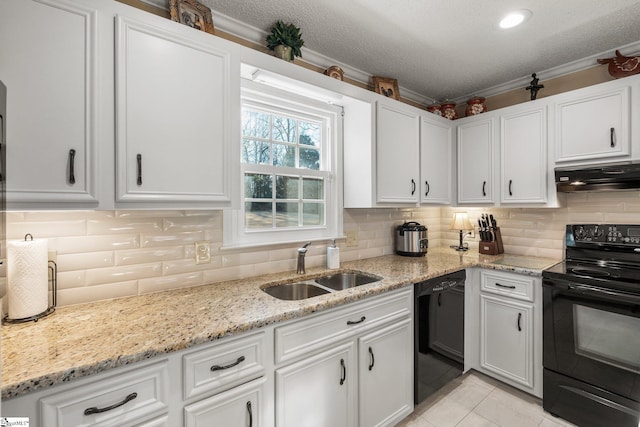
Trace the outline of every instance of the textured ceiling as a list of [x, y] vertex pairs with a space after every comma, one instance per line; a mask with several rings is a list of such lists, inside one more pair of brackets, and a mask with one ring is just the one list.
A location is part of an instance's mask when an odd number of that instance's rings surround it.
[[[454, 99], [480, 92], [493, 86], [603, 52], [610, 54], [614, 48], [640, 41], [640, 0], [350, 0], [198, 0], [212, 8], [214, 15], [218, 12], [265, 31], [278, 19], [293, 23], [301, 28], [305, 47], [373, 75], [397, 78], [400, 86], [436, 100]], [[505, 13], [517, 9], [528, 9], [534, 13], [523, 26], [508, 30], [500, 30], [496, 24]], [[628, 56], [639, 52], [622, 52]]]

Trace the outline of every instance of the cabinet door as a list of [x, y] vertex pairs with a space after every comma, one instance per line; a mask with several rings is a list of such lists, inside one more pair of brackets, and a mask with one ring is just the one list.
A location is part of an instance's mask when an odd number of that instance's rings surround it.
[[411, 319], [406, 319], [392, 325], [366, 335], [359, 339], [359, 426], [364, 427], [394, 425], [413, 411], [413, 334]]
[[44, 0], [40, 1], [4, 0], [0, 4], [0, 40], [6, 41], [0, 51], [0, 75], [7, 88], [7, 108], [9, 119], [6, 126], [7, 154], [7, 199], [9, 208], [20, 208], [35, 203], [71, 203], [92, 207], [97, 206], [96, 158], [98, 122], [97, 112], [98, 72], [98, 13], [91, 1]]
[[458, 139], [457, 143], [458, 161], [458, 203], [493, 203], [493, 158], [494, 154], [493, 133], [493, 119], [486, 119], [463, 124], [458, 127]]
[[330, 350], [279, 369], [275, 371], [276, 389], [276, 427], [351, 427], [355, 425], [357, 399], [355, 394], [357, 374], [357, 363], [355, 355], [355, 343], [351, 342], [336, 347]]
[[533, 369], [534, 365], [533, 342], [533, 305], [485, 295], [481, 295], [480, 300], [481, 317], [480, 322], [480, 356], [480, 367], [528, 387], [533, 387]]
[[630, 155], [630, 87], [625, 87], [584, 96], [580, 98], [558, 103], [556, 107], [556, 161], [560, 162], [593, 159], [604, 159], [612, 157], [624, 157]]
[[377, 201], [381, 203], [417, 203], [419, 199], [418, 195], [419, 155], [419, 116], [416, 112], [410, 111], [400, 105], [390, 105], [381, 101], [377, 104], [377, 160], [376, 164], [377, 170]]
[[184, 427], [222, 426], [227, 427], [257, 427], [262, 426], [261, 409], [264, 391], [264, 378], [234, 388], [228, 391], [184, 407]]
[[229, 181], [227, 176], [230, 129], [230, 54], [204, 43], [209, 35], [196, 32], [186, 33], [170, 27], [176, 24], [167, 21], [154, 26], [128, 18], [118, 17], [116, 24], [116, 86], [117, 202], [139, 201], [156, 202], [228, 202], [230, 198]]
[[420, 133], [420, 167], [421, 203], [451, 204], [451, 184], [452, 178], [451, 174], [452, 160], [452, 127], [450, 124], [437, 122], [423, 117], [421, 120]]
[[506, 204], [511, 203], [546, 203], [547, 173], [546, 149], [547, 143], [547, 110], [544, 106], [534, 110], [521, 112], [502, 116], [500, 120], [501, 158], [501, 177], [502, 181], [501, 202]]

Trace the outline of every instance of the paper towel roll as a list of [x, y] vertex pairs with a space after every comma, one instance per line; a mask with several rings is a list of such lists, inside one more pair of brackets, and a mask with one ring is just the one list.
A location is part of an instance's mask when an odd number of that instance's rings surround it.
[[30, 317], [46, 311], [49, 305], [48, 300], [48, 243], [46, 239], [11, 241], [7, 243], [7, 281], [8, 315], [9, 319], [21, 319]]

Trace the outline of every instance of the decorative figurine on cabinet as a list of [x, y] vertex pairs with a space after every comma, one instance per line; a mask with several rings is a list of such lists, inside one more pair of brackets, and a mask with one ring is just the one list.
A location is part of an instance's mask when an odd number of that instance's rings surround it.
[[525, 90], [529, 90], [531, 91], [531, 95], [530, 100], [535, 100], [537, 96], [538, 90], [544, 88], [544, 85], [539, 84], [539, 80], [536, 76], [536, 73], [532, 73], [532, 80], [530, 83], [530, 85], [525, 88]]
[[622, 56], [618, 49], [615, 52], [615, 57], [611, 58], [596, 60], [600, 64], [608, 64], [608, 71], [611, 76], [617, 79], [640, 73], [640, 56], [630, 57]]

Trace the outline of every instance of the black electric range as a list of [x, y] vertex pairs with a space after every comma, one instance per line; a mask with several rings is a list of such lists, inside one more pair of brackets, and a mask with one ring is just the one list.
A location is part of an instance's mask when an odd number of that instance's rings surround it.
[[640, 423], [640, 225], [618, 224], [577, 224], [566, 226], [565, 239], [566, 246], [565, 260], [543, 271], [543, 361], [544, 365], [543, 388], [543, 405], [545, 410], [583, 427], [610, 425], [625, 427], [638, 427]]

